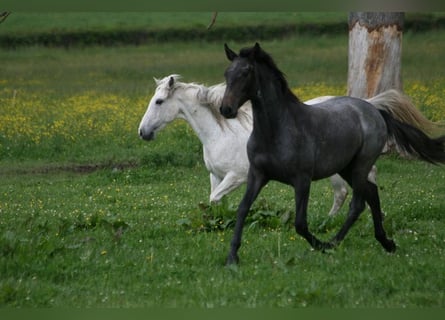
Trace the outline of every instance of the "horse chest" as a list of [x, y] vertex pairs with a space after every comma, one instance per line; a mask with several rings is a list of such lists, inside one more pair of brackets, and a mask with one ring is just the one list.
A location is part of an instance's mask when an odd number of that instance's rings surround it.
[[204, 155], [204, 161], [207, 169], [216, 176], [220, 177], [222, 179], [230, 172], [234, 172], [240, 175], [245, 175], [248, 170], [249, 163], [247, 156], [245, 143], [243, 144], [231, 142], [230, 147], [230, 152], [228, 152], [228, 148], [226, 144], [220, 144], [215, 143], [209, 146], [205, 145], [203, 149]]

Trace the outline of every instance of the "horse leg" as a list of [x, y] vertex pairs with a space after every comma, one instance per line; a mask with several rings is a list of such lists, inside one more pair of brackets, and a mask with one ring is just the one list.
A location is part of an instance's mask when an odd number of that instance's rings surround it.
[[213, 195], [216, 189], [220, 183], [221, 181], [222, 180], [211, 172], [210, 175], [210, 203], [217, 202], [221, 199], [216, 200], [214, 196]]
[[210, 201], [213, 203], [215, 202], [219, 202], [223, 196], [224, 196], [238, 187], [243, 183], [245, 182], [245, 178], [238, 175], [234, 172], [231, 172], [227, 173], [222, 181], [219, 181], [219, 184], [214, 186], [211, 193], [210, 197]]
[[395, 252], [396, 246], [393, 240], [387, 238], [386, 233], [383, 226], [383, 215], [381, 211], [379, 198], [377, 186], [369, 181], [367, 185], [366, 201], [370, 207], [372, 215], [374, 225], [375, 237], [381, 244], [387, 252]]
[[336, 245], [342, 241], [348, 232], [352, 225], [353, 225], [365, 208], [365, 202], [364, 198], [361, 193], [353, 189], [353, 194], [352, 199], [349, 206], [349, 210], [347, 218], [345, 222], [340, 230], [331, 241], [332, 245]]
[[246, 190], [242, 200], [239, 205], [237, 212], [234, 234], [231, 243], [230, 251], [227, 258], [226, 265], [235, 264], [239, 263], [239, 258], [237, 252], [241, 244], [241, 240], [244, 223], [246, 217], [252, 204], [261, 190], [268, 181], [263, 176], [254, 174], [252, 169], [249, 169], [248, 179], [247, 184]]
[[322, 242], [318, 239], [309, 231], [307, 221], [307, 210], [309, 198], [311, 181], [310, 178], [306, 179], [301, 178], [294, 186], [295, 193], [296, 211], [295, 226], [296, 232], [307, 240], [314, 249], [318, 250], [322, 250], [331, 248], [331, 244]]
[[361, 179], [359, 173], [350, 174], [346, 171], [342, 173], [342, 177], [349, 182], [353, 189], [353, 194], [347, 219], [341, 229], [333, 239], [331, 243], [336, 244], [343, 240], [350, 228], [358, 218], [361, 212], [365, 209], [365, 200], [370, 207], [373, 219], [376, 238], [388, 252], [394, 252], [396, 248], [395, 243], [387, 237], [383, 227], [383, 215], [381, 211], [377, 187], [375, 183], [369, 180], [375, 180], [376, 167], [372, 167], [371, 171], [367, 175], [366, 179]]
[[334, 175], [330, 177], [330, 178], [334, 193], [334, 199], [333, 204], [328, 215], [332, 216], [336, 215], [344, 203], [348, 194], [348, 191], [346, 182], [337, 174]]
[[377, 168], [374, 164], [368, 174], [368, 178], [367, 178], [369, 182], [374, 183], [372, 184], [377, 185], [377, 181], [376, 183], [377, 177]]
[[337, 234], [333, 238], [331, 241], [332, 245], [336, 245], [342, 241], [345, 237], [351, 227], [359, 217], [364, 210], [366, 205], [365, 200], [366, 186], [369, 182], [367, 181], [368, 177], [369, 171], [365, 170], [362, 166], [354, 169], [354, 166], [351, 166], [344, 169], [340, 174], [343, 179], [351, 186], [353, 193], [349, 208], [348, 214], [346, 219], [343, 225]]
[[[332, 216], [336, 215], [344, 203], [348, 194], [347, 183], [342, 179], [340, 175], [336, 174], [330, 177], [330, 178], [334, 193], [334, 199], [333, 204], [328, 215]], [[376, 184], [377, 167], [374, 164], [368, 174], [368, 181], [372, 182], [372, 183]]]

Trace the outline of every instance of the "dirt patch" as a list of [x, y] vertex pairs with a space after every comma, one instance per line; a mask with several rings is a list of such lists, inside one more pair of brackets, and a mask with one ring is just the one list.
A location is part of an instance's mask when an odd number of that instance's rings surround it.
[[68, 173], [86, 174], [94, 172], [100, 170], [116, 170], [120, 171], [126, 169], [138, 167], [139, 163], [135, 161], [126, 161], [128, 162], [112, 163], [88, 164], [66, 164], [62, 165], [58, 164], [38, 165], [39, 166], [14, 167], [0, 168], [0, 175], [16, 175], [39, 174], [52, 174], [70, 172]]

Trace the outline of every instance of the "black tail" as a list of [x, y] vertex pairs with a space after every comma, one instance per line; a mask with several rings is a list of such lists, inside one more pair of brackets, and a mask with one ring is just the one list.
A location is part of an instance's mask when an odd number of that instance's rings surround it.
[[394, 138], [398, 146], [408, 153], [416, 156], [425, 161], [435, 164], [445, 163], [445, 135], [435, 138], [430, 138], [422, 131], [410, 125], [393, 118], [387, 111], [379, 110], [385, 121], [387, 126], [389, 138]]

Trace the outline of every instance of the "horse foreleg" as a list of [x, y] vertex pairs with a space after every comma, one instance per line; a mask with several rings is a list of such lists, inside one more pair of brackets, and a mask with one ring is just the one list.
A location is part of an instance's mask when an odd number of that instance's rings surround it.
[[210, 201], [211, 203], [218, 202], [220, 201], [222, 197], [239, 187], [241, 184], [245, 182], [245, 177], [241, 177], [234, 172], [228, 172], [222, 181], [220, 180], [219, 179], [218, 184], [213, 186], [212, 189], [210, 197]]
[[325, 243], [316, 238], [308, 229], [307, 216], [307, 210], [309, 198], [311, 181], [310, 178], [306, 179], [301, 178], [294, 186], [295, 194], [296, 209], [295, 228], [296, 232], [307, 240], [311, 245], [314, 249], [319, 250], [329, 249], [331, 247], [329, 243]]
[[233, 264], [239, 262], [239, 258], [237, 253], [239, 248], [241, 244], [241, 240], [244, 223], [246, 217], [249, 211], [251, 206], [255, 200], [257, 196], [263, 187], [267, 182], [265, 178], [261, 176], [254, 175], [251, 169], [249, 171], [246, 191], [242, 200], [238, 208], [234, 233], [231, 243], [230, 251], [226, 261], [227, 265]]
[[217, 202], [220, 200], [215, 200], [215, 197], [213, 195], [214, 193], [221, 181], [221, 179], [217, 176], [210, 172], [210, 202]]

